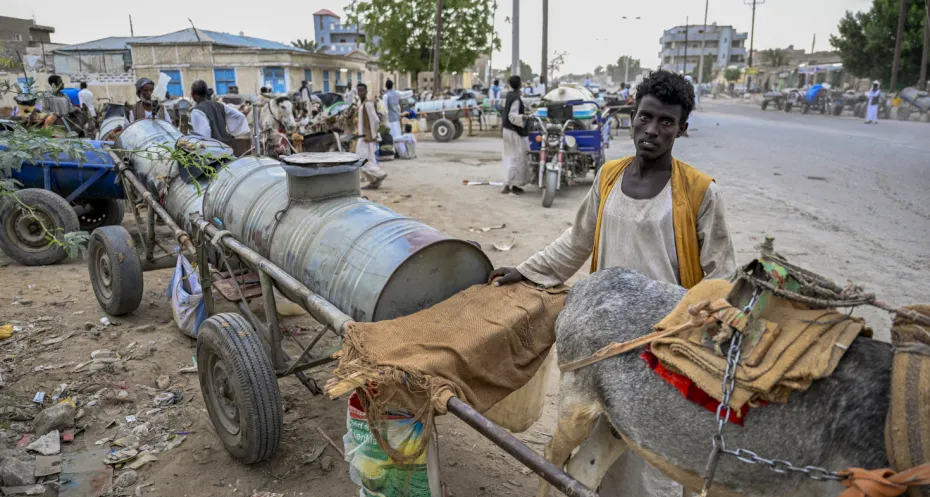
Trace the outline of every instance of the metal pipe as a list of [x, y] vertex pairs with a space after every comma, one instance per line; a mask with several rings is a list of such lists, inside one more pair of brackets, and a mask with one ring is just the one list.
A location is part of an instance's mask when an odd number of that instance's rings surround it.
[[259, 113], [260, 107], [253, 102], [252, 104], [253, 124], [252, 142], [253, 156], [257, 157], [261, 156], [260, 142]]
[[259, 271], [259, 276], [261, 287], [263, 292], [262, 296], [267, 322], [268, 339], [271, 347], [271, 351], [274, 369], [277, 371], [283, 367], [283, 350], [281, 344], [282, 338], [278, 320], [277, 308], [274, 293], [274, 285], [272, 280], [268, 274], [263, 271]]
[[177, 266], [177, 257], [170, 253], [168, 257], [163, 257], [153, 260], [141, 260], [141, 268], [143, 272], [173, 268]]
[[518, 440], [502, 428], [486, 418], [471, 407], [471, 406], [454, 397], [447, 402], [447, 410], [480, 433], [555, 487], [569, 497], [598, 497], [597, 493], [579, 482], [554, 464], [532, 450]]
[[519, 52], [519, 0], [513, 0], [513, 10], [511, 19], [512, 25], [512, 53], [511, 74], [519, 77], [521, 68]]
[[173, 231], [174, 237], [181, 245], [183, 249], [188, 251], [192, 255], [196, 255], [196, 250], [191, 241], [190, 236], [177, 225], [168, 213], [154, 198], [141, 182], [125, 164], [120, 167], [120, 172], [141, 195], [146, 202], [150, 209], [154, 209], [165, 224], [169, 226]]
[[[354, 321], [334, 305], [322, 297], [312, 292], [300, 282], [244, 244], [229, 236], [224, 236], [218, 242], [233, 251], [257, 270], [266, 272], [282, 289], [301, 297], [302, 302], [296, 302], [303, 307], [315, 319], [322, 324], [331, 326], [342, 336], [344, 325]], [[202, 217], [195, 217], [192, 221], [195, 226], [212, 238], [220, 231]]]
[[[147, 224], [146, 228], [147, 232], [146, 237], [146, 242], [144, 243], [145, 251], [145, 260], [152, 260], [154, 255], [155, 233], [155, 223], [156, 219], [154, 210], [150, 205], [147, 209]], [[135, 210], [135, 205], [131, 207]]]

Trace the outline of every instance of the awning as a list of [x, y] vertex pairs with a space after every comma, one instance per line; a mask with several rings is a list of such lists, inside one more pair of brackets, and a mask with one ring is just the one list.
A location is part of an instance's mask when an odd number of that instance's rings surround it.
[[812, 65], [802, 64], [798, 66], [798, 70], [799, 74], [811, 74], [825, 72], [839, 71], [843, 69], [843, 63], [833, 63], [831, 64], [826, 64]]

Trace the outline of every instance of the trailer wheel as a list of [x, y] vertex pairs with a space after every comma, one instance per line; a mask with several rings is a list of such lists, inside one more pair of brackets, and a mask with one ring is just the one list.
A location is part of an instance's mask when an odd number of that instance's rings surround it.
[[545, 172], [545, 189], [543, 190], [542, 205], [543, 207], [548, 208], [552, 206], [557, 190], [559, 179], [559, 175], [557, 171], [547, 170]]
[[911, 110], [908, 104], [903, 104], [898, 107], [897, 114], [897, 119], [903, 121], [908, 121], [911, 113]]
[[56, 237], [79, 230], [79, 223], [76, 215], [67, 201], [55, 193], [42, 189], [23, 189], [14, 193], [16, 200], [8, 199], [0, 204], [0, 246], [12, 259], [26, 266], [37, 266], [55, 264], [65, 259], [68, 254], [62, 246], [50, 243], [47, 232]]
[[460, 119], [455, 119], [457, 120], [452, 121], [455, 129], [455, 131], [452, 139], [455, 140], [459, 139], [463, 135], [464, 131], [464, 126]]
[[839, 116], [842, 114], [844, 106], [840, 105], [834, 104], [832, 110], [833, 117], [834, 116]]
[[101, 308], [110, 315], [118, 316], [127, 314], [137, 309], [141, 302], [143, 294], [143, 273], [140, 260], [130, 233], [122, 226], [104, 226], [93, 231], [88, 248], [90, 278], [95, 295]]
[[761, 104], [761, 110], [764, 111], [766, 110], [769, 102], [768, 100], [763, 100]]
[[810, 105], [805, 103], [805, 104], [802, 105], [802, 114], [808, 114], [810, 110]]
[[865, 114], [865, 104], [861, 102], [860, 102], [855, 105], [854, 112], [854, 116], [858, 118], [864, 118]]
[[444, 143], [451, 141], [453, 139], [455, 131], [455, 126], [449, 119], [442, 118], [434, 122], [431, 129], [433, 137], [437, 142]]
[[283, 420], [282, 402], [275, 374], [270, 357], [259, 336], [242, 316], [234, 313], [221, 313], [204, 320], [198, 331], [197, 349], [198, 375], [206, 406], [213, 425], [227, 451], [241, 463], [250, 464], [261, 462], [272, 456], [280, 444]]
[[792, 108], [792, 104], [790, 102], [786, 102], [784, 107], [784, 111], [789, 114]]
[[94, 199], [86, 201], [87, 212], [79, 216], [80, 228], [83, 231], [91, 232], [99, 227], [120, 225], [125, 215], [125, 209], [123, 201], [118, 199]]

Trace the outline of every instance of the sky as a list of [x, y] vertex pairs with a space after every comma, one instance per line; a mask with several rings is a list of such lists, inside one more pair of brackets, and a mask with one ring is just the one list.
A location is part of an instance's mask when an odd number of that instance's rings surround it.
[[[278, 0], [271, 6], [236, 0], [223, 3], [182, 0], [159, 0], [155, 2], [137, 2], [102, 0], [0, 0], [0, 16], [35, 18], [37, 23], [55, 27], [52, 42], [74, 44], [110, 36], [128, 36], [130, 14], [136, 36], [165, 34], [190, 27], [189, 18], [198, 28], [237, 34], [241, 31], [247, 35], [282, 42], [303, 38], [313, 39], [312, 13], [325, 8], [341, 15], [348, 0]], [[659, 62], [659, 40], [663, 31], [677, 25], [703, 23], [705, 0], [549, 0], [549, 51], [568, 51], [561, 73], [583, 73], [614, 62], [622, 55], [630, 55], [641, 60], [644, 67], [656, 67]], [[755, 49], [782, 48], [792, 45], [809, 50], [816, 34], [816, 50], [830, 50], [829, 39], [845, 11], [868, 10], [872, 0], [766, 0], [756, 6]], [[520, 55], [537, 73], [541, 63], [542, 0], [520, 0]], [[742, 32], [750, 31], [752, 8], [744, 3], [753, 0], [708, 0], [708, 24], [732, 25]], [[495, 25], [502, 47], [493, 54], [492, 64], [496, 69], [511, 65], [512, 27], [508, 22], [515, 0], [499, 0]]]

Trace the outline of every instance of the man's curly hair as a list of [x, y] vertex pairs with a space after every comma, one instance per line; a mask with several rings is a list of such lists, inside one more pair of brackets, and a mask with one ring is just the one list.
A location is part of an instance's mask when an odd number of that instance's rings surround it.
[[659, 70], [653, 72], [636, 87], [636, 105], [637, 109], [642, 99], [647, 95], [651, 95], [657, 98], [665, 104], [682, 105], [681, 123], [686, 122], [695, 105], [694, 87], [683, 76], [664, 70]]

